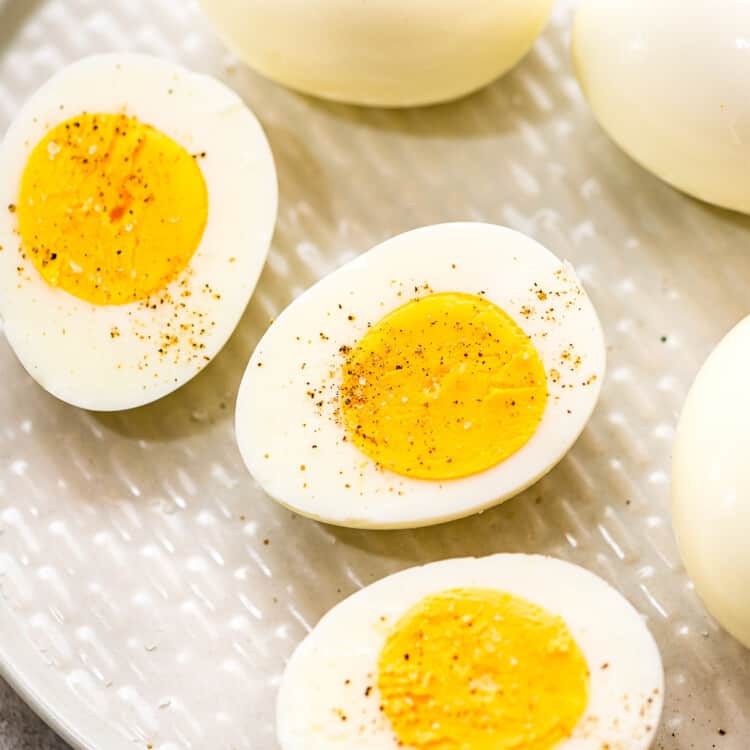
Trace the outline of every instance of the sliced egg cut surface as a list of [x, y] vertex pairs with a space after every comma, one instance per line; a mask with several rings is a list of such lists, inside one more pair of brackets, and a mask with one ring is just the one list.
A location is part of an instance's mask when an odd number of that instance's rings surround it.
[[121, 304], [145, 299], [160, 291], [186, 268], [204, 233], [208, 212], [208, 192], [197, 159], [169, 137], [132, 116], [121, 114], [94, 114], [82, 113], [53, 127], [31, 152], [23, 173], [17, 206], [19, 241], [45, 281], [93, 304]]
[[583, 715], [588, 698], [589, 672], [586, 661], [563, 619], [522, 598], [491, 589], [457, 588], [429, 595], [412, 607], [392, 628], [379, 655], [377, 683], [384, 713], [400, 743], [413, 747], [455, 748], [465, 746], [477, 750], [511, 747], [523, 738], [525, 750], [535, 750], [550, 747], [570, 734]]
[[413, 750], [599, 750], [604, 747], [646, 750], [654, 737], [663, 704], [663, 675], [658, 648], [639, 615], [621, 595], [599, 578], [581, 568], [553, 558], [515, 554], [503, 554], [477, 559], [454, 559], [405, 570], [361, 590], [330, 610], [297, 649], [286, 668], [278, 698], [277, 729], [282, 750], [387, 750], [404, 746]]
[[101, 410], [129, 408], [157, 399], [190, 379], [210, 361], [231, 334], [250, 297], [268, 250], [276, 213], [277, 194], [275, 172], [269, 148], [259, 124], [237, 96], [219, 82], [150, 56], [116, 54], [87, 58], [62, 70], [32, 96], [12, 123], [0, 150], [0, 308], [8, 341], [29, 373], [51, 393], [75, 405]]
[[423, 228], [392, 238], [330, 275], [302, 295], [276, 320], [253, 353], [240, 389], [236, 418], [238, 444], [250, 471], [272, 497], [303, 514], [334, 523], [375, 528], [418, 526], [470, 514], [519, 492], [553, 467], [576, 440], [596, 404], [605, 365], [604, 345], [596, 313], [572, 270], [534, 241], [511, 230], [487, 224], [457, 223]]
[[380, 465], [405, 476], [427, 479], [451, 479], [470, 475], [492, 467], [514, 453], [530, 439], [541, 420], [547, 400], [546, 377], [543, 364], [529, 337], [500, 307], [476, 295], [447, 292], [420, 297], [396, 309], [371, 326], [344, 361], [340, 403], [344, 425], [355, 445]]

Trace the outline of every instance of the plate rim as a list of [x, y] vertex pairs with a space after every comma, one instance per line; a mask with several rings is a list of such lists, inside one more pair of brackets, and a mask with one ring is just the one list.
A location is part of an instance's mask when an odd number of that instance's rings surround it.
[[112, 729], [109, 723], [84, 707], [81, 701], [74, 701], [67, 692], [55, 689], [58, 682], [57, 675], [49, 675], [54, 679], [44, 679], [44, 673], [48, 665], [38, 658], [33, 645], [24, 632], [6, 599], [0, 597], [0, 676], [32, 711], [54, 732], [75, 750], [132, 750], [133, 745]]

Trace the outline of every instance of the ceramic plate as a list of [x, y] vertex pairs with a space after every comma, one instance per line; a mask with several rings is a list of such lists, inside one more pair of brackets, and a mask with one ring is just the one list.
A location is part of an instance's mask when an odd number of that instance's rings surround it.
[[[76, 748], [274, 750], [274, 698], [285, 660], [310, 627], [339, 599], [387, 573], [439, 558], [507, 551], [542, 552], [582, 564], [617, 586], [644, 615], [662, 650], [667, 674], [666, 708], [655, 749], [744, 749], [750, 733], [750, 666], [746, 653], [705, 615], [678, 559], [668, 513], [669, 454], [677, 414], [693, 375], [711, 347], [747, 310], [750, 221], [685, 198], [640, 169], [610, 142], [594, 122], [573, 77], [567, 48], [572, 5], [562, 2], [531, 54], [506, 78], [461, 102], [415, 111], [365, 110], [311, 100], [264, 81], [229, 56], [207, 27], [195, 3], [156, 0], [0, 0], [0, 130], [5, 128], [22, 100], [59, 67], [87, 53], [139, 49], [218, 76], [239, 92], [262, 120], [278, 163], [281, 197], [279, 222], [267, 268], [239, 328], [221, 355], [194, 381], [158, 403], [126, 413], [105, 415], [83, 412], [54, 400], [28, 377], [0, 338], [0, 671], [38, 712]], [[544, 480], [519, 497], [479, 516], [424, 530], [389, 532], [344, 531], [299, 518], [267, 499], [245, 471], [233, 438], [233, 405], [245, 362], [272, 317], [322, 275], [388, 236], [419, 225], [463, 218], [495, 222], [526, 232], [575, 265], [602, 317], [609, 346], [609, 372], [595, 417], [569, 456]]]

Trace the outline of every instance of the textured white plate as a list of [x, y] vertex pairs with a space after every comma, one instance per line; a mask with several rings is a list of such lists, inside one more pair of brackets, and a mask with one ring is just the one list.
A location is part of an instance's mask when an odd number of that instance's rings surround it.
[[[243, 95], [267, 129], [280, 174], [281, 206], [274, 247], [257, 293], [226, 351], [192, 383], [155, 405], [119, 415], [93, 415], [59, 403], [33, 384], [0, 340], [0, 671], [75, 747], [115, 750], [140, 747], [274, 750], [273, 705], [280, 672], [293, 647], [326, 609], [360, 586], [403, 567], [448, 556], [508, 551], [545, 552], [583, 564], [621, 589], [644, 614], [661, 647], [667, 671], [667, 705], [656, 749], [746, 750], [750, 733], [750, 657], [706, 616], [680, 565], [668, 520], [668, 465], [674, 423], [691, 378], [714, 341], [748, 309], [750, 221], [683, 198], [634, 165], [597, 128], [579, 94], [567, 57], [570, 3], [562, 2], [532, 54], [507, 78], [462, 102], [419, 111], [383, 112], [321, 103], [280, 89], [232, 61], [206, 27], [194, 3], [171, 0], [0, 0], [0, 128], [4, 129], [22, 99], [61, 65], [87, 53], [110, 50], [148, 50], [221, 77]], [[325, 272], [391, 234], [422, 224], [466, 218], [504, 223], [528, 233], [575, 264], [601, 314], [610, 346], [610, 371], [598, 411], [579, 443], [555, 471], [524, 495], [478, 517], [416, 532], [365, 532], [329, 528], [294, 516], [265, 498], [244, 470], [233, 440], [232, 408], [243, 366], [270, 318]]]

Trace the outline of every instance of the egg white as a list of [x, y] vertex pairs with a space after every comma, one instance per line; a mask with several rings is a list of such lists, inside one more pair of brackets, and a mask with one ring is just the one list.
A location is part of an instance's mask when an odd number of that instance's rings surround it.
[[557, 744], [554, 750], [600, 750], [604, 747], [643, 750], [649, 747], [657, 727], [663, 703], [663, 672], [658, 648], [639, 614], [621, 595], [600, 578], [582, 568], [554, 558], [519, 554], [499, 554], [487, 557], [451, 559], [405, 570], [358, 591], [328, 612], [295, 651], [286, 668], [277, 702], [277, 732], [282, 750], [395, 750], [398, 746], [386, 719], [379, 709], [380, 699], [377, 684], [377, 661], [393, 624], [426, 596], [454, 588], [489, 588], [519, 596], [563, 618], [584, 655], [591, 673], [588, 707], [571, 737]]
[[[199, 372], [221, 348], [234, 329], [249, 300], [266, 257], [276, 217], [277, 185], [272, 155], [259, 123], [238, 96], [221, 83], [175, 64], [144, 55], [110, 54], [86, 58], [58, 72], [26, 102], [7, 132], [0, 151], [0, 309], [6, 337], [24, 367], [47, 391], [72, 404], [94, 410], [124, 409], [150, 402], [176, 389]], [[191, 153], [206, 153], [198, 161], [207, 185], [209, 208], [207, 227], [188, 269], [166, 288], [174, 301], [148, 310], [140, 303], [115, 306], [94, 305], [47, 284], [30, 261], [22, 259], [15, 217], [6, 207], [17, 202], [21, 177], [30, 152], [52, 127], [80, 113], [125, 113], [159, 129]], [[164, 356], [158, 355], [158, 341], [169, 320], [174, 324], [204, 321], [206, 332], [197, 338], [206, 348], [192, 351], [185, 337]], [[179, 296], [187, 287], [191, 297]], [[188, 287], [178, 286], [186, 278]], [[115, 327], [120, 336], [110, 335]]]
[[[236, 411], [236, 431], [239, 448], [251, 473], [270, 496], [303, 515], [340, 525], [376, 528], [416, 527], [472, 514], [518, 493], [550, 470], [575, 442], [590, 416], [598, 398], [605, 367], [605, 348], [597, 314], [571, 269], [534, 240], [510, 229], [482, 223], [454, 223], [421, 228], [392, 238], [335, 271], [301, 295], [277, 318], [254, 351], [241, 384]], [[473, 476], [446, 481], [412, 479], [384, 470], [344, 438], [345, 431], [336, 418], [336, 402], [325, 401], [322, 408], [307, 394], [321, 383], [330, 382], [329, 393], [335, 393], [342, 362], [340, 347], [354, 345], [383, 315], [420, 294], [451, 291], [481, 294], [505, 310], [531, 338], [547, 371], [549, 398], [541, 423], [529, 442], [504, 462]], [[565, 349], [582, 358], [578, 368], [560, 358]], [[557, 383], [549, 376], [553, 368], [561, 374]], [[547, 293], [547, 300], [539, 300], [539, 291]]]

